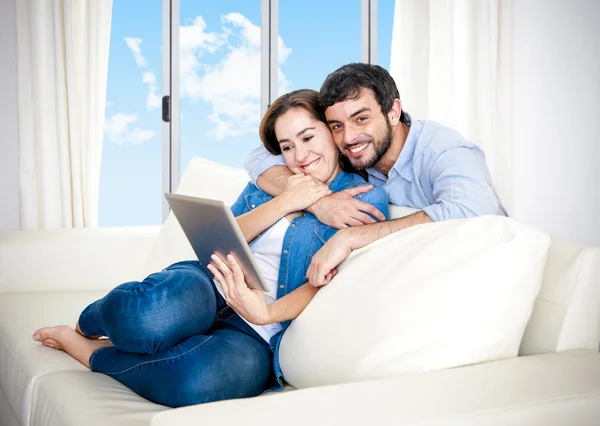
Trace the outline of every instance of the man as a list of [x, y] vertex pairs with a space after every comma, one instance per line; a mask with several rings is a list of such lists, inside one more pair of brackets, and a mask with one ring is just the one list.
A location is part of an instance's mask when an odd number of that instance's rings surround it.
[[[392, 77], [384, 68], [371, 64], [354, 63], [343, 66], [328, 76], [320, 89], [320, 102], [337, 146], [355, 168], [367, 171], [369, 182], [385, 189], [392, 204], [420, 209], [418, 213], [385, 222], [375, 222], [366, 212], [383, 221], [381, 213], [351, 197], [372, 188], [366, 187], [325, 197], [308, 209], [322, 222], [340, 229], [313, 257], [306, 275], [312, 285], [321, 286], [328, 283], [327, 277], [351, 252], [387, 235], [414, 225], [449, 219], [466, 218], [487, 214], [508, 215], [494, 190], [483, 151], [455, 131], [432, 121], [414, 121], [402, 109], [398, 90]], [[281, 159], [268, 153], [261, 147], [251, 154], [246, 164], [246, 168], [253, 182], [266, 192], [275, 195], [282, 191], [290, 173]]]

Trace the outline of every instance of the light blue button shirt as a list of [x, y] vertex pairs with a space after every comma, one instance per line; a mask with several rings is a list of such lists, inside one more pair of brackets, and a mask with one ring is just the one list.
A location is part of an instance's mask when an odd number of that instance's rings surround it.
[[[434, 121], [422, 120], [411, 121], [410, 116], [405, 113], [407, 123], [410, 127], [405, 144], [397, 160], [387, 176], [374, 168], [368, 169], [369, 183], [382, 187], [386, 192], [392, 204], [420, 209], [434, 221], [472, 217], [489, 214], [508, 216], [494, 188], [483, 152], [479, 147], [468, 141], [457, 132]], [[254, 184], [261, 173], [275, 165], [285, 165], [281, 155], [273, 156], [262, 145], [251, 153], [244, 166]]]

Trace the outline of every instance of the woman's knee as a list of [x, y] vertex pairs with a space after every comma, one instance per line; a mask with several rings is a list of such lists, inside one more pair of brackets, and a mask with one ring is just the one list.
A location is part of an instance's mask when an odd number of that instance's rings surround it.
[[166, 270], [151, 275], [137, 285], [129, 282], [126, 289], [118, 287], [105, 297], [107, 307], [110, 307], [110, 315], [106, 315], [107, 329], [112, 332], [108, 335], [116, 346], [126, 351], [141, 353], [154, 353], [171, 346], [192, 335], [205, 333], [212, 326], [216, 314], [217, 304], [213, 286], [208, 277], [201, 270], [190, 268], [181, 268], [172, 270]]

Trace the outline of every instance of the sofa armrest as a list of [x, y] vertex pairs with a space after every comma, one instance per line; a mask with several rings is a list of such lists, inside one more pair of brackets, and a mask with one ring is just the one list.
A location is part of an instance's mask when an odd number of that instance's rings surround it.
[[160, 227], [151, 227], [132, 227], [85, 229], [72, 229], [45, 231], [20, 231], [0, 233], [0, 293], [47, 291], [78, 291], [107, 290], [123, 282], [141, 279], [145, 264]]

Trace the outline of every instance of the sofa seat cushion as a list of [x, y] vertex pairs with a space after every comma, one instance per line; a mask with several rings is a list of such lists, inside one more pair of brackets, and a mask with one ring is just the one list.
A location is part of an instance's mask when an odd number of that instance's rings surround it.
[[153, 415], [168, 408], [151, 402], [139, 396], [117, 381], [105, 375], [98, 373], [75, 371], [50, 374], [37, 379], [31, 414], [31, 426], [102, 426], [106, 425], [115, 426], [126, 426], [149, 425]]
[[385, 425], [406, 426], [410, 425], [461, 426], [530, 426], [595, 425], [600, 417], [600, 353], [593, 351], [572, 351], [509, 359], [459, 368], [401, 375], [396, 377], [341, 385], [317, 387], [280, 394], [267, 398], [255, 398], [221, 402], [160, 412], [152, 419], [152, 426], [189, 426], [203, 424], [258, 426], [282, 425], [282, 418], [286, 426], [305, 425]]
[[57, 292], [55, 293], [30, 293], [0, 294], [0, 386], [15, 416], [22, 425], [28, 424], [34, 386], [37, 379], [44, 375], [61, 371], [88, 371], [85, 367], [65, 353], [45, 347], [31, 339], [33, 332], [39, 327], [63, 324], [74, 325], [81, 311], [91, 302], [104, 295], [103, 293], [93, 292]]
[[0, 390], [0, 424], [3, 426], [21, 426], [17, 420], [14, 414], [12, 409], [9, 404], [7, 398], [1, 388]]

